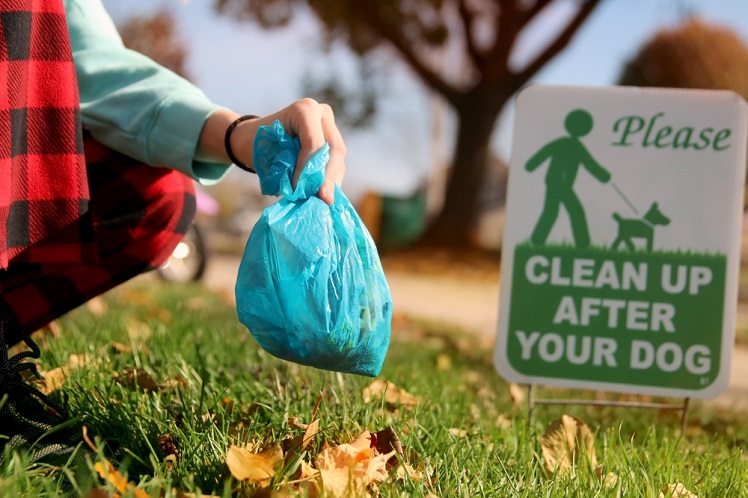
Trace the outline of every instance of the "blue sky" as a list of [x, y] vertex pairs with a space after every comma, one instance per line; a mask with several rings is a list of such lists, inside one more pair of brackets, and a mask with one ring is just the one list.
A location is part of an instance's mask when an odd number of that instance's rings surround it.
[[[188, 43], [190, 51], [190, 68], [198, 85], [216, 102], [242, 113], [265, 114], [272, 112], [303, 96], [301, 79], [308, 70], [324, 71], [332, 62], [319, 59], [317, 26], [309, 19], [295, 22], [289, 30], [263, 31], [255, 25], [215, 15], [211, 8], [212, 0], [102, 0], [118, 25], [135, 13], [146, 13], [162, 6], [173, 8], [181, 33]], [[694, 11], [709, 21], [730, 27], [748, 41], [748, 0], [603, 0], [602, 4], [580, 31], [566, 50], [543, 69], [533, 81], [550, 84], [579, 85], [607, 85], [615, 82], [625, 61], [633, 55], [638, 47], [659, 29], [678, 23], [685, 8]], [[390, 58], [386, 64], [387, 72], [380, 77], [386, 82], [387, 96], [382, 102], [379, 117], [374, 127], [364, 131], [343, 130], [348, 150], [346, 179], [343, 187], [353, 198], [367, 188], [401, 195], [411, 191], [430, 174], [437, 159], [429, 127], [432, 120], [432, 101], [426, 91], [397, 60]], [[563, 17], [567, 6], [562, 5], [528, 33], [524, 47], [530, 51], [551, 30], [557, 17]], [[509, 106], [495, 133], [494, 150], [499, 155], [508, 158], [512, 115]], [[344, 53], [338, 51], [332, 64], [345, 68], [351, 63]]]

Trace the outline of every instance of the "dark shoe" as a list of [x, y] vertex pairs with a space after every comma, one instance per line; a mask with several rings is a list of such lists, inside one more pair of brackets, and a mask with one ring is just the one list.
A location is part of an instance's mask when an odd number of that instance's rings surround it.
[[[82, 431], [79, 423], [69, 420], [66, 411], [38, 390], [25, 382], [21, 373], [29, 371], [38, 376], [35, 364], [21, 361], [27, 358], [40, 358], [41, 351], [15, 319], [0, 319], [0, 466], [11, 451], [23, 448], [27, 451], [32, 462], [38, 462], [58, 466], [64, 466], [74, 463], [75, 455], [82, 457], [84, 453], [92, 453], [82, 442]], [[8, 348], [5, 338], [18, 335], [31, 350], [9, 357]]]

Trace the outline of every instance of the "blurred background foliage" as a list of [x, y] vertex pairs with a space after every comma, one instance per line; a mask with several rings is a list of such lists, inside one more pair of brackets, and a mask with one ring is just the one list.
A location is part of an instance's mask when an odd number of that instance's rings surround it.
[[[214, 6], [219, 14], [266, 29], [290, 29], [292, 19], [301, 12], [310, 13], [320, 22], [322, 56], [316, 64], [323, 70], [309, 71], [300, 83], [306, 94], [333, 105], [341, 127], [367, 127], [376, 114], [378, 101], [386, 90], [386, 59], [394, 57], [407, 64], [426, 91], [438, 96], [456, 118], [451, 161], [420, 189], [404, 199], [374, 192], [360, 201], [359, 210], [373, 233], [397, 246], [413, 244], [459, 247], [478, 246], [500, 247], [506, 184], [506, 165], [490, 151], [490, 142], [499, 114], [518, 89], [565, 48], [597, 6], [599, 1], [578, 0], [576, 12], [532, 58], [518, 63], [511, 58], [521, 33], [544, 11], [560, 0], [394, 0], [378, 1], [338, 0], [215, 0]], [[707, 22], [691, 11], [684, 11], [680, 23], [658, 31], [639, 48], [632, 47], [633, 57], [623, 64], [618, 83], [622, 85], [733, 90], [748, 100], [748, 46], [740, 36], [729, 28]], [[169, 9], [163, 8], [148, 16], [135, 16], [119, 27], [126, 45], [149, 56], [189, 79], [186, 63], [189, 51]], [[243, 237], [267, 202], [253, 186], [230, 184], [210, 188], [222, 208], [215, 222]], [[342, 43], [358, 56], [356, 75], [344, 78], [333, 60], [323, 57]], [[436, 191], [438, 210], [431, 214], [425, 199]], [[413, 119], [436, 119], [433, 115], [413, 116]]]

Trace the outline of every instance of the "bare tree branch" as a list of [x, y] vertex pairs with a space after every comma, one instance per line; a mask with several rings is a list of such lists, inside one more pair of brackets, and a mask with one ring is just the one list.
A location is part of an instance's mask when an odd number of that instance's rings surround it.
[[569, 23], [563, 31], [542, 53], [522, 71], [516, 74], [515, 84], [517, 88], [526, 82], [540, 69], [562, 50], [564, 49], [578, 29], [584, 22], [598, 5], [601, 0], [587, 0], [580, 8], [575, 17]]
[[449, 83], [430, 68], [425, 65], [421, 58], [415, 53], [413, 45], [406, 40], [399, 27], [389, 25], [382, 17], [376, 8], [372, 8], [371, 3], [376, 0], [349, 0], [350, 7], [359, 12], [361, 18], [366, 19], [369, 27], [386, 40], [402, 55], [405, 60], [424, 82], [452, 103], [456, 102], [461, 92]]
[[464, 32], [466, 49], [471, 60], [476, 67], [481, 67], [485, 59], [476, 46], [472, 31], [475, 18], [475, 15], [470, 10], [467, 4], [467, 0], [459, 0], [459, 13]]
[[550, 4], [552, 0], [537, 0], [533, 5], [522, 12], [523, 26], [532, 19], [541, 11]]
[[524, 25], [518, 17], [515, 4], [516, 0], [498, 0], [499, 10], [498, 18], [496, 21], [496, 26], [497, 32], [494, 40], [494, 44], [486, 57], [487, 63], [482, 69], [482, 84], [489, 86], [494, 86], [497, 82], [501, 81], [508, 72], [508, 60], [518, 34]]

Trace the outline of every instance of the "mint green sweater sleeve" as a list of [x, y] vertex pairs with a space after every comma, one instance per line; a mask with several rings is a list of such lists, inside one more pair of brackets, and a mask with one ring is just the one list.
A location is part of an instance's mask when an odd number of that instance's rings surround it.
[[153, 166], [163, 166], [178, 170], [204, 184], [213, 184], [225, 175], [230, 165], [199, 161], [195, 159], [196, 148], [203, 125], [210, 114], [221, 108], [210, 101], [205, 94], [191, 83], [139, 53], [125, 48], [113, 22], [99, 0], [64, 0], [80, 95], [82, 124], [99, 141], [111, 148]]

